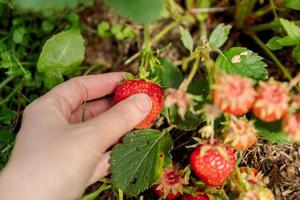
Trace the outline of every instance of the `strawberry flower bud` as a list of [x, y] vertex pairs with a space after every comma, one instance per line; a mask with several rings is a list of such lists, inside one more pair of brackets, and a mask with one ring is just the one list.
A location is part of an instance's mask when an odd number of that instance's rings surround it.
[[169, 107], [173, 105], [177, 105], [178, 109], [178, 113], [183, 120], [185, 115], [185, 114], [189, 108], [189, 110], [193, 110], [193, 99], [191, 94], [189, 94], [183, 90], [178, 90], [171, 88], [166, 90], [166, 95], [164, 102], [165, 107]]

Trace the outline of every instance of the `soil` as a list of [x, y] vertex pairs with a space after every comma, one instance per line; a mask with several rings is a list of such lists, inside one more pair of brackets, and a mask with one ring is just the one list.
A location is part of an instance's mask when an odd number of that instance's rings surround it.
[[[142, 27], [138, 25], [133, 25], [138, 36], [133, 39], [129, 39], [122, 41], [118, 41], [113, 38], [100, 39], [96, 34], [97, 25], [104, 20], [110, 23], [115, 23], [130, 24], [130, 22], [119, 18], [105, 7], [102, 1], [98, 0], [93, 7], [80, 11], [80, 17], [82, 22], [87, 30], [85, 34], [86, 42], [86, 57], [85, 62], [86, 64], [98, 66], [92, 73], [96, 73], [112, 71], [127, 71], [133, 73], [137, 73], [139, 60], [136, 60], [126, 65], [124, 64], [126, 60], [136, 53], [141, 48], [142, 34]], [[258, 143], [252, 148], [243, 153], [244, 159], [241, 161], [243, 165], [256, 168], [263, 172], [265, 176], [270, 180], [268, 186], [273, 192], [277, 200], [300, 200], [300, 144], [283, 145], [273, 144], [264, 140], [260, 139]], [[188, 53], [181, 45], [179, 35], [177, 30], [173, 30], [167, 36], [160, 41], [156, 47], [162, 47], [171, 42], [173, 46], [161, 55], [175, 62], [180, 59]], [[247, 47], [265, 58], [265, 62], [270, 66], [269, 71], [270, 75], [277, 79], [284, 80], [281, 71], [274, 67], [274, 63], [266, 56], [262, 50], [257, 47], [249, 37], [233, 31], [231, 35], [231, 40], [237, 34], [243, 46]], [[278, 51], [277, 56], [294, 76], [297, 72], [297, 68], [295, 62], [288, 59], [287, 51]], [[218, 21], [216, 19], [220, 20], [220, 15], [223, 22], [230, 22], [230, 15], [224, 13], [211, 16], [209, 26], [213, 28]], [[151, 28], [153, 37], [167, 22], [160, 22]], [[113, 192], [109, 191], [104, 193], [99, 199], [115, 199]], [[195, 38], [198, 38], [200, 34], [197, 27], [190, 27]], [[156, 199], [151, 192], [145, 192], [144, 199]], [[99, 184], [95, 184], [87, 190], [91, 191], [99, 187]], [[267, 33], [261, 33], [262, 37]]]

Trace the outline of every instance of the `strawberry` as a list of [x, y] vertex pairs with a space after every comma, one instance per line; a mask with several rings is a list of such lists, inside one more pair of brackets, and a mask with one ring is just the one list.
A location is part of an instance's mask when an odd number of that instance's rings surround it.
[[283, 120], [282, 127], [283, 125], [283, 129], [288, 136], [294, 141], [296, 142], [300, 142], [300, 113], [296, 113], [296, 114], [286, 116]]
[[254, 188], [243, 193], [242, 193], [238, 199], [239, 200], [273, 200], [275, 199], [273, 194], [272, 191], [267, 188], [263, 187], [254, 187]]
[[292, 98], [290, 105], [290, 107], [294, 110], [296, 110], [300, 108], [300, 93], [299, 93], [293, 97]]
[[253, 107], [253, 111], [254, 115], [263, 121], [268, 122], [272, 122], [280, 119], [286, 114], [288, 110], [289, 94], [288, 86], [286, 83], [282, 83], [271, 79], [267, 82], [260, 82], [260, 86], [256, 89], [258, 94], [255, 102]]
[[[239, 167], [239, 169], [241, 177], [245, 179], [250, 184], [254, 185], [258, 184], [263, 185], [265, 184], [265, 181], [262, 173], [257, 170], [258, 169], [247, 167]], [[234, 174], [235, 178], [238, 178], [238, 174], [237, 172]]]
[[192, 171], [207, 185], [217, 187], [222, 185], [227, 178], [231, 174], [235, 167], [235, 162], [236, 160], [233, 149], [229, 147], [225, 147], [224, 145], [219, 142], [214, 142], [214, 144], [209, 144], [208, 142], [201, 144], [192, 152], [190, 158], [190, 163]]
[[259, 171], [257, 169], [253, 168], [244, 167], [240, 167], [239, 169], [242, 176], [243, 177], [250, 183], [252, 184], [256, 184], [258, 182], [257, 177], [259, 175]]
[[158, 181], [153, 187], [154, 192], [160, 197], [162, 197], [168, 200], [172, 200], [180, 196], [183, 190], [185, 184], [181, 174], [173, 167], [168, 167], [166, 168], [165, 168], [162, 176]]
[[[163, 198], [167, 200], [171, 200], [175, 199], [181, 195], [181, 194], [180, 192], [176, 192], [174, 193], [170, 193]], [[159, 189], [154, 189], [155, 192], [157, 196], [162, 197], [164, 196], [164, 193], [162, 189], [158, 190]]]
[[146, 94], [151, 97], [152, 103], [152, 109], [148, 115], [136, 128], [142, 129], [151, 127], [151, 126], [159, 114], [163, 107], [163, 91], [160, 86], [152, 82], [148, 82], [144, 80], [127, 80], [116, 87], [114, 94], [114, 101], [117, 103], [133, 95], [142, 93]]
[[256, 134], [257, 132], [252, 122], [247, 121], [249, 120], [243, 119], [231, 119], [223, 131], [223, 134], [225, 139], [225, 143], [232, 147], [233, 149], [238, 150], [244, 150], [250, 147], [255, 143], [257, 139]]
[[196, 195], [186, 194], [184, 196], [182, 200], [209, 200], [209, 198], [206, 194], [202, 193], [197, 193]]
[[237, 116], [240, 116], [248, 112], [252, 106], [255, 100], [256, 93], [253, 87], [253, 83], [251, 79], [237, 75], [223, 75], [218, 78], [213, 86], [213, 92], [212, 92], [214, 104], [223, 111], [230, 113]]

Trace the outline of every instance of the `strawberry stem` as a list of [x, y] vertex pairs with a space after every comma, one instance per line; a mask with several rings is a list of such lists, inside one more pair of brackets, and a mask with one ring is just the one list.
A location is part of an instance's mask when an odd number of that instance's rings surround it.
[[187, 91], [188, 87], [192, 81], [194, 77], [195, 76], [199, 66], [201, 54], [199, 52], [196, 56], [195, 61], [193, 64], [192, 68], [187, 79], [181, 84], [180, 89], [184, 90], [182, 91]]
[[212, 129], [213, 130], [210, 138], [210, 144], [213, 145], [214, 143], [214, 132], [215, 134], [214, 127], [214, 119], [212, 118], [210, 119], [209, 119]]
[[254, 33], [250, 33], [249, 35], [262, 49], [274, 62], [283, 73], [285, 77], [289, 80], [292, 80], [292, 78], [290, 74], [283, 65], [277, 58], [273, 53], [273, 52], [268, 49], [270, 48], [266, 47], [266, 46]]
[[[178, 22], [175, 21], [171, 23], [166, 26], [165, 27], [165, 28], [160, 31], [149, 43], [149, 47], [153, 46], [163, 38], [163, 37], [177, 26], [178, 26]], [[133, 55], [128, 59], [125, 61], [125, 65], [127, 65], [136, 59], [141, 55], [141, 51], [138, 52]]]

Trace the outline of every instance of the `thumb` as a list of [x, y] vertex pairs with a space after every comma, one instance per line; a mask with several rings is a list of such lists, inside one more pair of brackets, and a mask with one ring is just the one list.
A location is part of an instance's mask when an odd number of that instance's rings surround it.
[[152, 108], [152, 102], [149, 96], [142, 94], [138, 94], [130, 97], [120, 102], [104, 113], [97, 117], [80, 125], [92, 128], [92, 133], [91, 134], [95, 136], [94, 138], [99, 146], [104, 153], [109, 147], [117, 142], [124, 134], [133, 129], [148, 115]]

